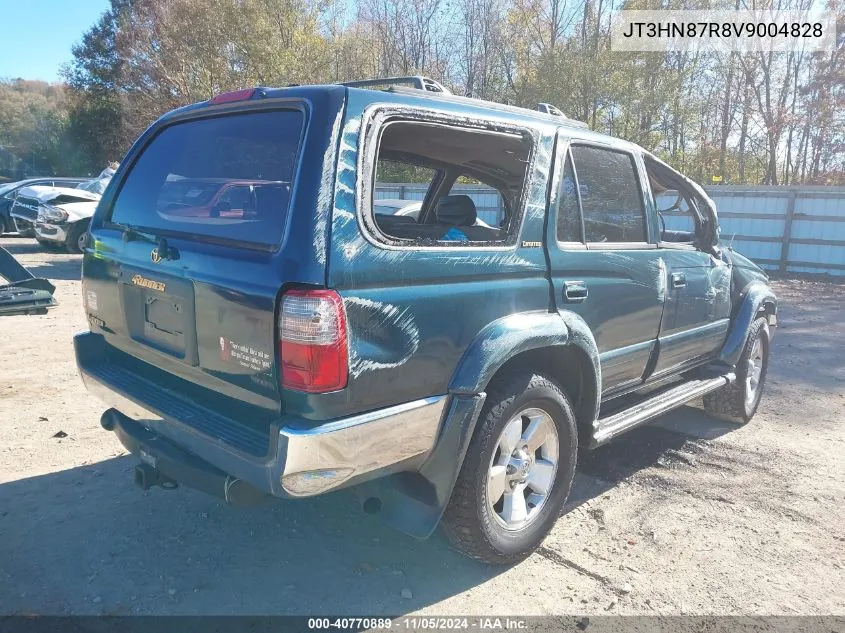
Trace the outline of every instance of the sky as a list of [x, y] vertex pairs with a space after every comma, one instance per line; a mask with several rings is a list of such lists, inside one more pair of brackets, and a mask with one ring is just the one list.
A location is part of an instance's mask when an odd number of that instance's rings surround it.
[[71, 59], [71, 46], [81, 40], [84, 32], [92, 26], [109, 6], [109, 0], [0, 0], [0, 78], [15, 78], [36, 79], [54, 82], [60, 80], [59, 73], [60, 66]]

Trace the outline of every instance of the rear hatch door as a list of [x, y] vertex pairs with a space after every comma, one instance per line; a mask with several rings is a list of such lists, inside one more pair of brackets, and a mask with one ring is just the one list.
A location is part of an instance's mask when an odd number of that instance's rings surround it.
[[[148, 367], [149, 378], [227, 416], [260, 422], [278, 416], [282, 407], [275, 365], [277, 296], [285, 282], [321, 283], [325, 274], [306, 265], [298, 266], [292, 250], [311, 252], [312, 243], [289, 243], [291, 206], [305, 137], [306, 109], [295, 102], [270, 109], [203, 112], [160, 127], [138, 142], [114, 180], [92, 222], [90, 251], [84, 256], [83, 293], [90, 325], [127, 359], [141, 359]], [[162, 382], [161, 370], [173, 378]], [[148, 370], [131, 364], [140, 373]], [[255, 415], [244, 415], [245, 407]]]

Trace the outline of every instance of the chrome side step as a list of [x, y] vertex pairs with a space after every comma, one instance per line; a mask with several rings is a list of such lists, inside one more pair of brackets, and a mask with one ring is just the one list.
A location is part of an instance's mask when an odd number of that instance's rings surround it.
[[623, 433], [635, 427], [643, 424], [658, 416], [682, 405], [689, 401], [702, 396], [734, 382], [736, 378], [735, 373], [730, 372], [714, 378], [691, 380], [671, 389], [664, 391], [629, 408], [597, 420], [590, 448], [594, 448], [608, 442]]

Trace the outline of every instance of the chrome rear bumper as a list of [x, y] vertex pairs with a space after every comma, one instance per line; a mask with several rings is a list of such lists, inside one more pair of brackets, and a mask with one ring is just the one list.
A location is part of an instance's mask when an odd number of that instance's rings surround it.
[[309, 430], [299, 430], [286, 426], [281, 429], [281, 436], [286, 439], [287, 453], [280, 484], [290, 496], [311, 496], [336, 488], [351, 480], [359, 480], [368, 474], [398, 470], [396, 466], [410, 463], [431, 453], [436, 441], [447, 396], [436, 396], [330, 422]]
[[[86, 332], [74, 336], [77, 362], [82, 379], [89, 391], [126, 417], [125, 425], [137, 424], [165, 441], [223, 471], [275, 496], [292, 497], [312, 496], [393, 473], [417, 468], [435, 447], [447, 401], [447, 395], [435, 396], [315, 425], [313, 421], [290, 417], [282, 417], [268, 429], [269, 438], [235, 420], [229, 420], [193, 401], [144, 378], [130, 368], [110, 362], [102, 335]], [[144, 451], [155, 456], [155, 447], [123, 443], [132, 453]]]

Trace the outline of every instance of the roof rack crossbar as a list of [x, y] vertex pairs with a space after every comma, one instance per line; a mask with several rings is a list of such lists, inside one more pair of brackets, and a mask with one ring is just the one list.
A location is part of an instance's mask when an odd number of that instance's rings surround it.
[[341, 82], [339, 84], [349, 87], [367, 88], [371, 87], [397, 85], [406, 85], [421, 90], [440, 93], [448, 95], [452, 93], [440, 83], [430, 78], [419, 75], [415, 76], [408, 76], [379, 78]]

